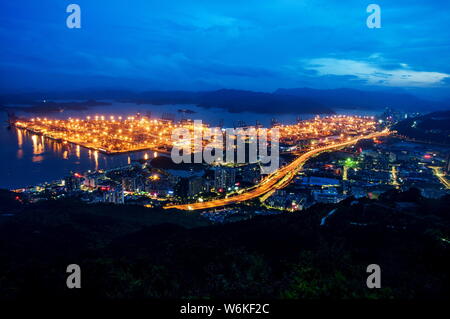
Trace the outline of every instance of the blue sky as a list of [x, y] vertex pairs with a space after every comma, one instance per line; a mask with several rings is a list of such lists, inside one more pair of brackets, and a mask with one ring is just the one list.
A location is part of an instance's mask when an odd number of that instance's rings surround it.
[[[401, 89], [437, 97], [450, 96], [450, 53], [450, 1], [410, 0], [371, 1], [341, 0], [225, 0], [154, 1], [148, 0], [119, 1], [91, 0], [15, 0], [0, 3], [0, 90], [67, 90], [83, 88], [117, 88], [141, 90], [166, 89], [204, 90], [222, 88], [231, 88], [270, 91], [280, 88], [301, 87], [330, 88], [348, 87], [364, 89]], [[371, 2], [381, 6], [382, 29], [369, 29], [366, 25], [366, 8]], [[81, 29], [67, 29], [66, 24], [66, 8], [71, 2], [81, 6]]]

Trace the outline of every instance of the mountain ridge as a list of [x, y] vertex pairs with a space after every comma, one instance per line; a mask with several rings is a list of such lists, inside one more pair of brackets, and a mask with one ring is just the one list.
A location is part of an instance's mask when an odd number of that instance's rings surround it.
[[365, 109], [377, 109], [381, 110], [386, 107], [390, 107], [401, 110], [416, 111], [423, 111], [436, 110], [450, 107], [450, 104], [443, 101], [437, 102], [423, 99], [408, 93], [401, 91], [397, 92], [389, 91], [366, 91], [348, 88], [330, 89], [297, 88], [289, 89], [280, 89], [275, 90], [274, 94], [289, 95], [312, 99], [319, 103], [326, 105], [332, 108]]
[[260, 92], [247, 90], [229, 89], [222, 89], [210, 91], [182, 91], [178, 90], [170, 91], [151, 90], [139, 92], [124, 90], [88, 90], [61, 92], [35, 92], [15, 94], [0, 94], [0, 104], [34, 104], [38, 101], [47, 100], [108, 100], [108, 99], [139, 104], [193, 104], [206, 108], [219, 108], [227, 110], [233, 113], [252, 112], [267, 114], [303, 114], [307, 113], [324, 114], [334, 114], [337, 109], [360, 110], [377, 110], [382, 111], [386, 106], [403, 111], [432, 111], [442, 109], [450, 109], [450, 101], [433, 101], [424, 99], [403, 91], [366, 91], [348, 88], [330, 89], [296, 88], [287, 89], [280, 88], [272, 92]]

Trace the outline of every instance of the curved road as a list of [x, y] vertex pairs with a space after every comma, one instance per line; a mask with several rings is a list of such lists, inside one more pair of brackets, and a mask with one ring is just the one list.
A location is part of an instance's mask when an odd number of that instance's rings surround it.
[[441, 167], [431, 166], [428, 167], [433, 170], [433, 173], [445, 187], [446, 189], [450, 189], [450, 183], [445, 177], [446, 175], [441, 171]]
[[336, 144], [333, 144], [315, 149], [307, 152], [301, 155], [289, 164], [270, 174], [260, 182], [260, 183], [241, 194], [232, 196], [227, 198], [189, 204], [173, 205], [164, 206], [165, 209], [169, 209], [173, 208], [183, 210], [194, 210], [214, 208], [250, 200], [261, 196], [267, 193], [284, 187], [288, 185], [298, 172], [306, 161], [312, 157], [322, 152], [338, 149], [355, 143], [362, 139], [369, 139], [388, 135], [391, 133], [387, 129], [383, 131], [357, 137], [348, 141]]

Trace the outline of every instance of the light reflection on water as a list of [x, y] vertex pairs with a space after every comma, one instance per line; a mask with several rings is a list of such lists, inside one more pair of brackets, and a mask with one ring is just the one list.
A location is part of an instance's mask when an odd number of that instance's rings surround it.
[[[0, 188], [6, 188], [13, 189], [61, 179], [73, 172], [84, 172], [88, 170], [107, 169], [126, 165], [137, 159], [152, 158], [159, 156], [156, 152], [141, 152], [108, 156], [104, 154], [96, 152], [68, 143], [63, 143], [16, 129], [6, 130], [7, 113], [0, 112]], [[223, 122], [225, 127], [234, 127], [238, 120], [245, 119], [247, 125], [253, 125], [257, 122], [269, 127], [272, 115], [246, 112], [240, 113], [231, 113], [221, 109], [206, 109], [191, 105], [138, 105], [130, 103], [121, 103], [115, 102], [111, 105], [96, 107], [81, 111], [65, 111], [61, 113], [53, 113], [47, 116], [52, 118], [85, 117], [99, 116], [97, 114], [106, 114], [120, 117], [139, 113], [160, 117], [165, 113], [170, 113], [176, 115], [176, 121], [186, 117], [203, 120], [213, 126]], [[283, 123], [288, 124], [295, 122], [296, 114], [273, 115]], [[179, 114], [177, 110], [186, 108], [197, 112], [190, 115]], [[301, 114], [302, 119], [310, 118], [315, 115]], [[33, 117], [33, 114], [17, 114], [20, 116]], [[350, 114], [343, 109], [342, 114]], [[367, 112], [360, 112], [370, 116]]]
[[14, 128], [7, 130], [5, 122], [6, 116], [0, 114], [0, 188], [5, 188], [14, 189], [50, 181], [60, 180], [72, 172], [84, 172], [90, 170], [106, 169], [123, 166], [129, 164], [134, 160], [143, 159], [149, 159], [153, 158], [153, 152], [139, 152], [127, 154], [111, 155], [107, 155], [81, 147], [77, 145], [55, 141], [55, 140], [36, 135], [21, 129]]

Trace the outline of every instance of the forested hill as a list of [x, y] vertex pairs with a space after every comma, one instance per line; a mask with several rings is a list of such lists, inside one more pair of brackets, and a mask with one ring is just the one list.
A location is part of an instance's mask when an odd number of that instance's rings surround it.
[[440, 143], [450, 144], [450, 111], [440, 111], [436, 112], [433, 112], [419, 117], [403, 120], [393, 127], [393, 129], [398, 131], [399, 134], [404, 135], [410, 138], [425, 141]]
[[[384, 194], [379, 200], [349, 199], [339, 204], [316, 205], [305, 211], [274, 216], [256, 217], [249, 220], [222, 225], [211, 225], [194, 213], [187, 214], [175, 211], [164, 212], [135, 206], [87, 205], [75, 202], [48, 202], [21, 208], [15, 204], [7, 209], [16, 212], [15, 217], [1, 217], [0, 228], [0, 288], [0, 298], [34, 297], [51, 298], [77, 297], [82, 298], [175, 298], [179, 297], [300, 298], [449, 298], [450, 236], [450, 196], [435, 201], [422, 198], [416, 189], [405, 193], [393, 191]], [[83, 289], [69, 290], [65, 288], [66, 266], [73, 263], [80, 264], [83, 275]], [[382, 272], [382, 289], [366, 289], [366, 267], [370, 264], [379, 264]]]

